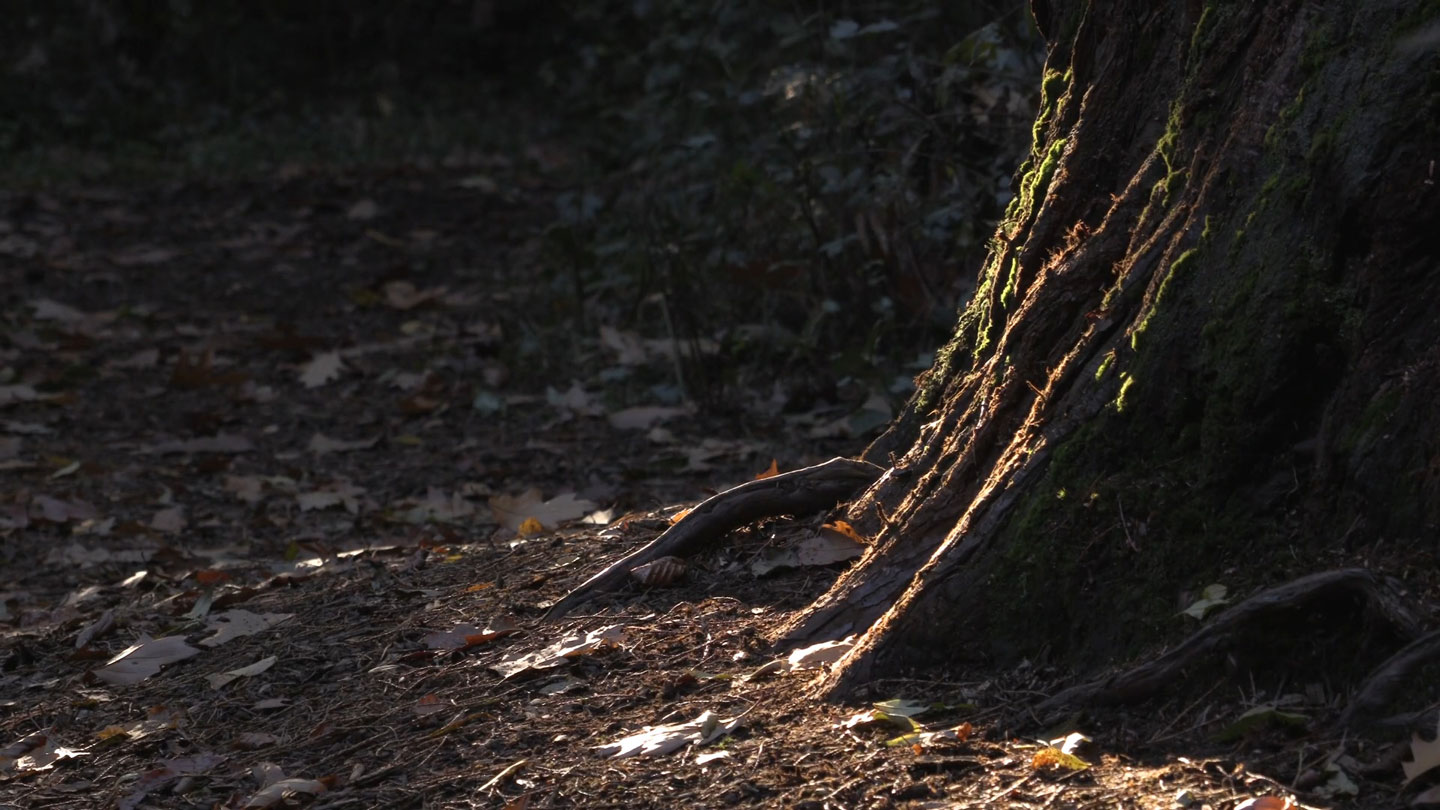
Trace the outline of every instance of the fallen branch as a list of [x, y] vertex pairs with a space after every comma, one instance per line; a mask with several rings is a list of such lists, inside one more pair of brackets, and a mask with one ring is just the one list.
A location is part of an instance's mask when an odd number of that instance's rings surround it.
[[631, 569], [658, 558], [668, 556], [686, 556], [718, 540], [731, 531], [765, 517], [802, 514], [829, 509], [857, 494], [880, 477], [884, 469], [867, 462], [836, 457], [824, 463], [749, 482], [718, 493], [696, 507], [653, 541], [612, 564], [583, 583], [553, 605], [541, 619], [546, 621], [558, 618], [600, 592], [615, 589], [624, 582]]

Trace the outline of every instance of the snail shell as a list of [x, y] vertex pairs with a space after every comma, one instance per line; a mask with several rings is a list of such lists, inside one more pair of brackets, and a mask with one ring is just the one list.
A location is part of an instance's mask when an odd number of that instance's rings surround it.
[[678, 580], [685, 574], [687, 567], [683, 559], [673, 556], [665, 556], [636, 567], [630, 570], [631, 576], [644, 586], [656, 587], [668, 585]]

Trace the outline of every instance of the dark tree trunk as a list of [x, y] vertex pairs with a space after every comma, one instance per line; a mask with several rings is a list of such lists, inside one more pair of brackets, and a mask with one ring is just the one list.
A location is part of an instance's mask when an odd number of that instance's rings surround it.
[[1372, 546], [1433, 561], [1440, 511], [1440, 285], [1435, 248], [1440, 227], [1434, 171], [1440, 126], [1439, 3], [1404, 0], [1251, 3], [1189, 0], [1053, 0], [1041, 4], [1050, 49], [1032, 153], [954, 336], [903, 415], [866, 455], [891, 471], [848, 509], [850, 520], [877, 538], [871, 552], [783, 632], [792, 641], [865, 635], [824, 687], [834, 696], [910, 666], [1043, 655], [1084, 669], [1128, 661], [1195, 628], [1177, 616], [1183, 593], [1217, 581], [1242, 594], [1353, 559]]

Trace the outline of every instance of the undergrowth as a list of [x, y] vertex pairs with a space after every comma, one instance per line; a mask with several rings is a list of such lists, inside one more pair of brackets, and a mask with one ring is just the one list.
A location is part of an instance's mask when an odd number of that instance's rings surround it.
[[789, 390], [779, 394], [795, 409], [820, 400], [901, 399], [954, 327], [957, 307], [970, 293], [989, 236], [1010, 198], [1012, 171], [1028, 143], [1042, 54], [1027, 17], [1008, 3], [958, 8], [908, 0], [854, 4], [795, 4], [783, 10], [759, 1], [704, 4], [675, 0], [572, 3], [573, 48], [556, 48], [535, 74], [585, 149], [582, 187], [558, 199], [558, 218], [547, 234], [557, 290], [574, 296], [576, 320], [615, 323], [660, 338], [714, 341], [720, 351], [684, 367], [684, 395], [716, 404], [735, 391], [764, 390], [779, 368]]

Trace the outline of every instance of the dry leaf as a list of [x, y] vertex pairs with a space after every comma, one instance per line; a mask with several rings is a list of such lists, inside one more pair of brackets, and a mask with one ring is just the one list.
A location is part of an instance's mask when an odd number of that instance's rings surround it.
[[231, 682], [242, 677], [252, 677], [263, 673], [273, 666], [277, 660], [277, 656], [270, 656], [249, 665], [225, 672], [208, 675], [207, 680], [211, 689], [219, 689]]
[[779, 474], [778, 463], [776, 459], [772, 459], [771, 465], [767, 469], [756, 475], [754, 480], [761, 480], [773, 477]]
[[577, 497], [572, 493], [561, 494], [547, 501], [541, 501], [541, 491], [537, 488], [533, 488], [517, 496], [498, 495], [490, 498], [489, 505], [496, 521], [505, 527], [518, 532], [527, 519], [535, 519], [548, 529], [552, 529], [564, 522], [580, 518], [597, 508], [595, 503]]
[[206, 623], [208, 629], [214, 631], [212, 635], [198, 642], [201, 646], [215, 647], [240, 637], [251, 635], [264, 631], [291, 618], [294, 614], [282, 613], [273, 613], [257, 614], [241, 609], [234, 609], [210, 616]]
[[628, 408], [612, 413], [606, 419], [612, 427], [622, 430], [647, 430], [659, 423], [686, 414], [688, 410], [678, 407], [645, 406]]
[[224, 485], [225, 490], [234, 494], [237, 498], [246, 503], [253, 504], [257, 503], [262, 499], [263, 478], [256, 476], [237, 476], [231, 475], [226, 477]]
[[0, 385], [0, 407], [7, 406], [15, 403], [35, 401], [42, 398], [31, 385]]
[[546, 394], [546, 401], [554, 407], [563, 411], [583, 416], [595, 416], [603, 413], [603, 408], [594, 402], [592, 397], [586, 392], [579, 382], [572, 382], [571, 387], [562, 393], [551, 387], [547, 387]]
[[858, 543], [867, 544], [868, 540], [858, 533], [847, 521], [841, 520], [837, 520], [833, 522], [824, 524], [821, 528], [836, 532]]
[[220, 433], [215, 436], [165, 442], [137, 451], [140, 455], [159, 455], [181, 453], [205, 453], [238, 454], [250, 452], [254, 449], [253, 442], [242, 436]]
[[426, 303], [443, 297], [447, 292], [447, 288], [442, 286], [419, 290], [411, 283], [407, 281], [400, 280], [387, 283], [382, 288], [385, 304], [394, 310], [407, 311]]
[[636, 567], [630, 570], [630, 575], [641, 584], [650, 587], [661, 587], [672, 583], [680, 579], [686, 573], [687, 567], [685, 560], [675, 556], [665, 556]]
[[1235, 806], [1235, 810], [1292, 810], [1299, 806], [1287, 797], [1266, 796], [1249, 799]]
[[1420, 738], [1419, 734], [1412, 734], [1411, 749], [1412, 759], [1401, 763], [1406, 778], [1404, 784], [1407, 785], [1428, 771], [1440, 765], [1440, 720], [1437, 720], [1437, 728], [1436, 739], [1428, 742]]
[[296, 778], [289, 778], [273, 781], [247, 799], [242, 808], [268, 808], [283, 802], [296, 794], [318, 795], [328, 789], [322, 781]]
[[183, 530], [187, 524], [184, 514], [184, 506], [173, 506], [157, 511], [152, 518], [149, 525], [154, 530], [170, 534], [174, 534]]
[[479, 628], [472, 624], [460, 624], [446, 631], [440, 631], [426, 635], [423, 640], [429, 649], [462, 649], [481, 644], [518, 632], [519, 626], [510, 619], [502, 618], [494, 621], [483, 629]]
[[297, 494], [295, 498], [302, 512], [321, 510], [341, 506], [351, 514], [358, 514], [361, 506], [359, 497], [365, 493], [365, 489], [343, 481], [337, 481], [326, 485], [318, 490]]
[[36, 495], [31, 500], [29, 512], [31, 517], [53, 523], [89, 520], [98, 517], [96, 510], [86, 502], [78, 500], [66, 501], [43, 495]]
[[752, 571], [759, 577], [779, 569], [812, 566], [821, 566], [856, 558], [864, 553], [866, 546], [838, 533], [825, 532], [796, 543], [769, 556], [757, 559], [751, 565]]
[[476, 515], [477, 507], [466, 499], [461, 492], [449, 494], [438, 488], [430, 487], [423, 499], [409, 499], [404, 503], [414, 504], [399, 516], [408, 523], [445, 522], [456, 522]]
[[821, 669], [840, 660], [855, 646], [858, 636], [853, 634], [843, 639], [819, 643], [794, 650], [784, 660], [783, 669], [789, 671]]
[[375, 218], [379, 213], [379, 208], [376, 202], [370, 198], [362, 198], [350, 206], [346, 213], [348, 219], [359, 221], [367, 221]]
[[624, 628], [620, 625], [610, 625], [584, 634], [567, 636], [539, 650], [527, 653], [512, 653], [504, 656], [489, 668], [506, 679], [528, 671], [552, 668], [566, 664], [572, 657], [618, 646], [625, 640]]
[[690, 744], [705, 744], [729, 733], [738, 726], [741, 716], [722, 718], [707, 710], [691, 721], [681, 724], [646, 727], [640, 732], [610, 744], [596, 747], [597, 754], [613, 758], [623, 758], [633, 756], [650, 756], [667, 754]]
[[176, 662], [200, 653], [201, 651], [188, 645], [183, 636], [170, 636], [157, 639], [144, 638], [114, 657], [103, 667], [94, 671], [96, 677], [114, 686], [132, 685], [159, 672], [165, 665]]
[[302, 369], [298, 379], [308, 389], [320, 387], [338, 378], [344, 368], [344, 362], [339, 352], [332, 351], [315, 355]]

